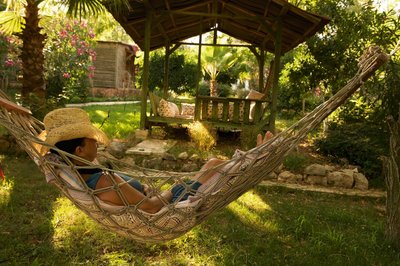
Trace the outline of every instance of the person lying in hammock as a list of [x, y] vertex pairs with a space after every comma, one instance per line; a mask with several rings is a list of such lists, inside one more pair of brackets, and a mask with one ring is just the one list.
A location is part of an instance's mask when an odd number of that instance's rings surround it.
[[[77, 156], [90, 162], [95, 161], [97, 154], [97, 145], [100, 143], [107, 145], [109, 141], [105, 133], [91, 124], [89, 116], [84, 110], [77, 108], [62, 108], [51, 111], [44, 117], [45, 132], [45, 142], [56, 147], [61, 150]], [[120, 191], [124, 194], [129, 204], [138, 204], [138, 208], [149, 213], [155, 213], [165, 206], [165, 202], [172, 203], [178, 200], [182, 201], [187, 199], [189, 195], [193, 195], [199, 187], [212, 177], [215, 173], [211, 171], [206, 174], [197, 174], [192, 180], [186, 181], [186, 185], [191, 187], [189, 192], [182, 196], [186, 190], [183, 184], [174, 185], [171, 190], [163, 191], [160, 197], [152, 197], [146, 196], [147, 191], [147, 187], [142, 184], [138, 181], [122, 175], [112, 174], [104, 174], [101, 169], [79, 169], [78, 171], [89, 187], [94, 190], [112, 187], [115, 182], [119, 184], [124, 183], [120, 187]], [[124, 206], [124, 202], [116, 190], [106, 190], [96, 195], [103, 201], [111, 204]], [[220, 164], [225, 161], [214, 158], [207, 161], [203, 166], [200, 171], [204, 171]], [[271, 138], [273, 134], [268, 131], [264, 137], [259, 134], [257, 137], [257, 146]], [[83, 162], [72, 158], [71, 160], [75, 165], [84, 166]], [[50, 152], [47, 147], [42, 147], [42, 153]], [[54, 150], [50, 150], [51, 153], [58, 153]]]

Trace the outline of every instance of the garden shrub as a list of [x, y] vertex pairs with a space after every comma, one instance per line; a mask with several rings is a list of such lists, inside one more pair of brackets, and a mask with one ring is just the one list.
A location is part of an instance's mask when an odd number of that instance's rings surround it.
[[21, 68], [21, 63], [19, 58], [19, 50], [21, 46], [21, 41], [17, 37], [13, 36], [8, 36], [4, 34], [0, 30], [0, 88], [7, 89], [9, 85], [9, 81], [17, 79], [18, 72]]
[[298, 173], [300, 173], [305, 167], [309, 162], [309, 160], [305, 155], [298, 153], [292, 153], [287, 156], [284, 161], [283, 164], [285, 168], [285, 169]]
[[215, 130], [204, 125], [200, 122], [199, 121], [195, 121], [195, 122], [189, 124], [188, 127], [188, 132], [191, 139], [195, 144], [199, 150], [203, 151], [207, 151], [212, 149], [216, 144], [217, 135]]
[[48, 95], [49, 103], [57, 103], [62, 105], [65, 102], [70, 102], [85, 101], [89, 93], [90, 79], [93, 75], [94, 69], [93, 62], [96, 58], [96, 53], [94, 50], [95, 43], [93, 30], [89, 28], [85, 22], [66, 20], [65, 18], [61, 21], [54, 20], [53, 29], [48, 35], [48, 40], [45, 49], [45, 59], [46, 77], [47, 85], [46, 90]]
[[342, 158], [347, 159], [349, 163], [360, 166], [367, 178], [372, 179], [380, 177], [382, 173], [382, 163], [379, 157], [388, 154], [388, 145], [389, 136], [388, 132], [377, 124], [369, 123], [350, 123], [352, 124], [334, 125], [332, 126], [325, 137], [315, 141], [315, 145], [322, 154], [330, 156], [334, 160], [338, 161]]

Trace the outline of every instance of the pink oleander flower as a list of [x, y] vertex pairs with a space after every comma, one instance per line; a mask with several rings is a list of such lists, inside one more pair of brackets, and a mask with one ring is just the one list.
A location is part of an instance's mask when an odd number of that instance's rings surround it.
[[77, 51], [77, 53], [79, 56], [84, 54], [84, 52], [82, 48], [78, 48]]
[[7, 58], [4, 63], [5, 63], [6, 66], [10, 67], [15, 65], [15, 62], [11, 59]]
[[67, 73], [63, 73], [63, 77], [66, 78], [70, 78], [71, 76], [71, 74]]
[[94, 77], [94, 73], [89, 73], [88, 76], [89, 78], [93, 78]]
[[94, 55], [94, 58], [97, 54], [93, 49], [89, 49], [88, 54], [89, 52], [89, 55], [93, 57]]
[[59, 35], [61, 38], [65, 38], [69, 35], [68, 34], [66, 30], [62, 30], [59, 34]]
[[89, 32], [89, 37], [92, 38], [96, 37], [95, 36], [95, 34], [91, 28]]
[[87, 68], [89, 69], [87, 70], [92, 71], [96, 69], [96, 67], [92, 65]]
[[72, 36], [72, 40], [77, 41], [79, 39], [78, 35], [74, 34]]
[[316, 96], [320, 96], [321, 94], [321, 90], [318, 86], [315, 90], [315, 94]]
[[71, 40], [70, 42], [72, 46], [75, 46], [76, 45], [76, 41], [75, 40]]

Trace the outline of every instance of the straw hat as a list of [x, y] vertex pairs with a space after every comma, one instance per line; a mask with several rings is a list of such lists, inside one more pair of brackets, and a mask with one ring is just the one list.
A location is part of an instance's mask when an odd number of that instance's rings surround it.
[[[43, 122], [45, 127], [45, 131], [41, 135], [44, 141], [50, 145], [54, 145], [58, 142], [79, 138], [87, 138], [94, 139], [100, 143], [107, 145], [109, 141], [105, 133], [91, 124], [89, 116], [84, 110], [77, 108], [61, 108], [49, 112], [44, 118]], [[43, 146], [41, 150], [42, 154], [47, 152], [50, 148]]]

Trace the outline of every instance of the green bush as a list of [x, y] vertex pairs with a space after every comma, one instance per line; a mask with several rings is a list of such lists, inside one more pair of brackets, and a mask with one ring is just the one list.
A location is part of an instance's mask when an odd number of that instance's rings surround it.
[[321, 153], [330, 156], [332, 159], [337, 160], [343, 158], [347, 159], [349, 163], [360, 166], [365, 175], [370, 179], [379, 178], [382, 173], [382, 163], [379, 157], [388, 154], [388, 149], [389, 133], [384, 129], [379, 127], [379, 125], [370, 123], [351, 123], [353, 124], [334, 125], [327, 133], [326, 137], [316, 140], [315, 144]]
[[88, 27], [86, 23], [82, 21], [73, 21], [63, 18], [63, 21], [54, 20], [51, 28], [53, 30], [48, 33], [48, 40], [46, 44], [44, 52], [45, 56], [46, 79], [47, 83], [46, 90], [49, 103], [62, 104], [66, 102], [78, 102], [85, 101], [89, 94], [90, 78], [93, 77], [94, 69], [93, 62], [96, 57], [94, 35], [92, 29]]
[[305, 155], [297, 153], [293, 153], [293, 154], [288, 155], [285, 159], [283, 164], [285, 168], [286, 169], [295, 172], [299, 173], [300, 172], [304, 169], [307, 164], [308, 164], [309, 160]]

